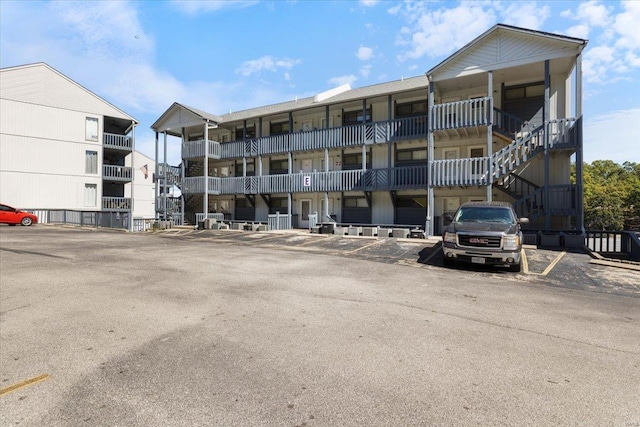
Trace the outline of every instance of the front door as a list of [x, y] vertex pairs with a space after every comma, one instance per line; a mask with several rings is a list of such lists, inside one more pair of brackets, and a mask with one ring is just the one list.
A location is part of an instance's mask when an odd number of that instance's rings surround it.
[[311, 213], [312, 203], [312, 199], [301, 199], [299, 207], [300, 207], [299, 214], [299, 228], [309, 228], [309, 214]]

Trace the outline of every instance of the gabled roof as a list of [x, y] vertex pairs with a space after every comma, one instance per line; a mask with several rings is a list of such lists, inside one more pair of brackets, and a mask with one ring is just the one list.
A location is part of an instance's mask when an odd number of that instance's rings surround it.
[[331, 90], [325, 93], [333, 96], [321, 97], [313, 96], [229, 113], [218, 116], [175, 102], [169, 107], [151, 127], [155, 132], [162, 132], [166, 131], [170, 134], [180, 136], [178, 128], [191, 126], [204, 123], [221, 124], [255, 118], [286, 113], [301, 110], [370, 98], [377, 96], [382, 96], [400, 92], [424, 88], [426, 97], [428, 79], [423, 75], [414, 77], [354, 89], [346, 88], [333, 94]]
[[551, 59], [574, 56], [580, 53], [588, 41], [583, 39], [523, 28], [502, 24], [497, 24], [428, 71], [426, 75], [430, 77], [431, 81], [435, 81], [514, 66], [539, 61], [543, 59]]
[[36, 63], [4, 68], [0, 69], [0, 98], [5, 99], [59, 108], [128, 120], [138, 125], [137, 120], [120, 109], [58, 71], [46, 63]]
[[181, 136], [181, 127], [188, 127], [206, 123], [216, 125], [223, 120], [219, 117], [198, 109], [175, 102], [152, 124], [151, 129], [157, 132], [166, 132], [172, 135]]

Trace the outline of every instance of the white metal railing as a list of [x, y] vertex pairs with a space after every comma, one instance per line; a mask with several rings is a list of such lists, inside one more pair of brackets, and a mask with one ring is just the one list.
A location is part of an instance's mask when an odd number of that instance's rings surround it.
[[489, 157], [478, 157], [476, 158], [448, 159], [446, 160], [435, 160], [431, 162], [431, 184], [438, 187], [445, 186], [459, 186], [482, 185], [488, 184], [488, 173]]
[[213, 219], [220, 222], [224, 221], [224, 213], [196, 213], [196, 223], [200, 223], [206, 219]]
[[285, 214], [281, 214], [277, 211], [276, 214], [268, 214], [268, 226], [269, 230], [287, 230], [292, 228], [292, 220], [291, 215]]
[[473, 99], [433, 105], [431, 111], [431, 129], [435, 131], [441, 130], [488, 125], [491, 119], [491, 113], [489, 108], [491, 97], [482, 97]]
[[[275, 193], [364, 191], [424, 188], [427, 183], [427, 164], [414, 166], [400, 167], [388, 169], [350, 170], [288, 174], [279, 174], [259, 176], [239, 177], [209, 177], [209, 183], [208, 190], [209, 194], [270, 194]], [[204, 177], [189, 177], [184, 179], [182, 191], [186, 194], [195, 194], [204, 193]]]
[[102, 175], [103, 179], [115, 181], [132, 181], [132, 171], [131, 167], [120, 166], [112, 165], [103, 165], [102, 171]]
[[[202, 140], [189, 141], [182, 143], [182, 158], [184, 159], [204, 157], [205, 155], [205, 139], [200, 139]], [[208, 157], [214, 159], [220, 159], [222, 150], [220, 143], [216, 141], [208, 140]]]
[[113, 148], [122, 150], [131, 151], [132, 149], [132, 138], [129, 136], [110, 133], [105, 132], [103, 135], [103, 146], [107, 148]]
[[131, 209], [131, 199], [124, 197], [102, 197], [102, 210], [125, 211]]
[[[371, 123], [352, 125], [327, 129], [317, 129], [286, 134], [269, 136], [225, 143], [220, 144], [220, 158], [224, 159], [292, 152], [309, 151], [372, 144], [386, 143], [392, 141], [425, 138], [427, 133], [427, 116], [418, 116]], [[192, 157], [204, 157], [204, 151], [194, 151], [189, 152]]]

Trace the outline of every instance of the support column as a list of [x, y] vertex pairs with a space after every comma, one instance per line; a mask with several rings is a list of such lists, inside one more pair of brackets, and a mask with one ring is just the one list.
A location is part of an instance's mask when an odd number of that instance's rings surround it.
[[159, 197], [159, 187], [158, 183], [157, 176], [159, 169], [159, 133], [155, 131], [155, 175], [153, 176], [154, 180], [154, 189], [155, 211], [155, 219], [158, 220], [159, 206], [157, 205]]
[[544, 66], [545, 78], [544, 82], [545, 86], [544, 93], [543, 119], [544, 133], [544, 189], [543, 193], [544, 213], [544, 226], [546, 230], [551, 230], [551, 218], [548, 212], [550, 211], [549, 206], [550, 165], [549, 134], [550, 130], [549, 119], [550, 95], [550, 60], [545, 60]]
[[129, 229], [132, 233], [134, 229], [133, 227], [134, 209], [134, 194], [135, 174], [136, 172], [134, 159], [135, 157], [135, 123], [132, 127], [132, 136], [131, 134], [132, 142], [132, 148], [131, 169], [132, 173], [131, 190], [130, 194], [131, 200], [129, 220]]
[[163, 210], [164, 220], [167, 221], [167, 192], [168, 192], [166, 175], [167, 175], [166, 167], [167, 165], [167, 131], [164, 131], [164, 149], [163, 168], [162, 166], [163, 172]]
[[434, 190], [432, 184], [432, 179], [431, 172], [434, 149], [433, 122], [434, 90], [434, 88], [431, 76], [428, 76], [429, 80], [428, 111], [428, 142], [427, 165], [427, 216], [425, 226], [425, 233], [426, 237], [431, 237], [434, 233], [434, 226], [433, 222], [434, 216]]
[[208, 139], [208, 123], [204, 122], [204, 133], [203, 131], [204, 136], [205, 152], [204, 163], [204, 187], [203, 208], [203, 212], [205, 215], [205, 220], [208, 216], [208, 158], [209, 154]]
[[583, 166], [583, 145], [582, 122], [582, 55], [578, 54], [576, 59], [575, 102], [575, 114], [578, 121], [576, 125], [577, 129], [576, 168], [576, 199], [577, 204], [576, 229], [583, 233], [585, 232], [584, 223], [584, 196], [583, 192], [584, 187]]
[[[181, 225], [186, 225], [184, 224], [185, 216], [185, 211], [186, 197], [183, 192], [186, 173], [186, 164], [184, 159], [181, 159], [181, 182], [180, 193], [181, 193], [180, 197], [181, 203], [180, 202]], [[182, 140], [184, 140], [185, 135], [186, 131], [183, 126], [181, 129]]]
[[488, 71], [488, 86], [489, 108], [490, 113], [487, 129], [487, 147], [488, 167], [488, 177], [487, 182], [486, 197], [487, 201], [492, 201], [492, 188], [494, 168], [493, 159], [492, 160], [493, 152], [492, 144], [493, 140], [492, 130], [493, 104], [493, 75], [492, 71]]
[[[327, 216], [324, 216], [320, 222], [324, 222], [324, 219], [328, 219], [329, 217], [329, 211], [328, 192], [325, 191], [324, 196], [324, 214]], [[329, 170], [329, 152], [328, 148], [325, 148], [325, 176], [328, 176]]]

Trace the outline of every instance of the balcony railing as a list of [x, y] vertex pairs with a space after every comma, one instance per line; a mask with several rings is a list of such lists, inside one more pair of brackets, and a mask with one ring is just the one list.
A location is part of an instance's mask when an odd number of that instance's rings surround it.
[[123, 197], [102, 197], [102, 210], [117, 211], [127, 211], [131, 210], [131, 199]]
[[488, 173], [489, 157], [478, 157], [476, 158], [468, 158], [441, 160], [434, 160], [431, 164], [431, 181], [433, 186], [438, 187], [463, 186], [484, 185], [488, 185]]
[[[401, 167], [389, 169], [354, 170], [271, 175], [244, 177], [208, 177], [208, 194], [260, 194], [310, 192], [374, 191], [426, 188], [426, 165]], [[204, 193], [204, 183], [205, 177], [190, 177], [185, 179], [182, 191], [186, 194]]]
[[[413, 139], [426, 138], [427, 132], [427, 116], [417, 116], [386, 121], [325, 129], [320, 129], [251, 139], [224, 143], [219, 144], [220, 149], [218, 158], [225, 159], [248, 157], [254, 157], [260, 155], [278, 154], [292, 152], [311, 151], [371, 144], [376, 144]], [[204, 157], [204, 150], [203, 141], [183, 142], [182, 152], [184, 158], [191, 158]], [[210, 157], [214, 158], [212, 154], [214, 151], [210, 144]], [[217, 142], [209, 141], [211, 143], [218, 144]]]
[[120, 150], [128, 151], [132, 151], [132, 139], [130, 136], [108, 133], [105, 132], [103, 135], [103, 146], [106, 148], [110, 148]]
[[131, 167], [118, 166], [112, 165], [103, 165], [103, 180], [109, 181], [113, 181], [128, 182], [132, 181], [132, 171]]
[[[182, 159], [199, 158], [205, 156], [205, 139], [200, 140], [184, 142], [182, 145]], [[208, 157], [214, 159], [221, 159], [221, 148], [220, 143], [216, 141], [208, 140]]]
[[162, 164], [158, 164], [158, 168], [156, 172], [156, 179], [167, 179], [167, 185], [179, 184], [181, 179], [181, 168], [179, 167], [169, 165], [165, 163], [160, 163]]
[[484, 97], [467, 100], [433, 105], [431, 112], [431, 128], [435, 131], [459, 128], [481, 126], [487, 126], [490, 122], [491, 114], [489, 109], [491, 97]]

